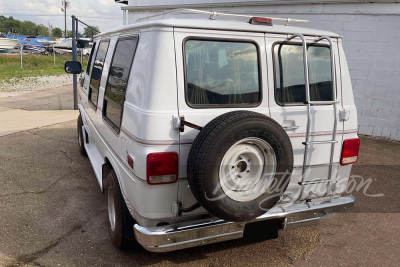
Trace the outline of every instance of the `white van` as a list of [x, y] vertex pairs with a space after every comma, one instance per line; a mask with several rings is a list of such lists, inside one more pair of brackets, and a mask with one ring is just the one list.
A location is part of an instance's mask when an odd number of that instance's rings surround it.
[[[88, 65], [81, 79], [78, 127], [79, 146], [82, 155], [88, 155], [101, 189], [105, 193], [110, 237], [115, 246], [122, 248], [129, 239], [135, 239], [149, 251], [164, 252], [243, 237], [245, 226], [255, 222], [276, 220], [283, 229], [317, 221], [328, 214], [344, 210], [354, 204], [353, 196], [345, 194], [352, 164], [357, 161], [360, 140], [357, 135], [357, 118], [348, 67], [342, 45], [342, 37], [334, 33], [304, 28], [272, 24], [276, 19], [254, 17], [248, 21], [214, 19], [219, 15], [234, 17], [238, 15], [198, 11], [211, 17], [191, 19], [175, 18], [164, 18], [136, 23], [99, 34], [95, 38]], [[79, 62], [66, 62], [66, 72], [81, 73]]]

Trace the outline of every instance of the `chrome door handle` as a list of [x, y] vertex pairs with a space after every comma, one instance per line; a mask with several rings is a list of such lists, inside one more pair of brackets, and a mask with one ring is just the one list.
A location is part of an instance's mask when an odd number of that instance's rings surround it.
[[288, 131], [291, 130], [295, 130], [299, 128], [299, 126], [282, 126], [284, 130]]

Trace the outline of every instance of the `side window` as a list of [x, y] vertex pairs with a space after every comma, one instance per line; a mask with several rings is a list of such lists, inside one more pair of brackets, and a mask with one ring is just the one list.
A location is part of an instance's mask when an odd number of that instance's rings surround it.
[[93, 45], [89, 56], [86, 70], [86, 74], [90, 75], [88, 74], [90, 74], [90, 70], [93, 56], [96, 45], [96, 43], [93, 43]]
[[[293, 44], [276, 44], [274, 48], [275, 87], [275, 98], [278, 104], [301, 104], [306, 101], [306, 97], [303, 60], [302, 46]], [[309, 79], [310, 83], [310, 101], [333, 101], [333, 92], [330, 51], [329, 47], [323, 46], [308, 46], [307, 50]]]
[[94, 106], [96, 109], [98, 98], [99, 88], [101, 80], [102, 72], [109, 44], [109, 40], [105, 41], [101, 41], [99, 45], [93, 67], [91, 77], [88, 96], [89, 100]]
[[214, 106], [218, 107], [231, 106], [239, 106], [258, 105], [261, 100], [259, 65], [259, 58], [257, 46], [254, 43], [242, 41], [193, 40], [192, 40], [185, 41], [185, 54], [186, 78], [186, 100], [189, 106], [200, 108]]
[[109, 73], [106, 87], [103, 108], [103, 115], [106, 121], [118, 132], [120, 128], [121, 124], [124, 100], [131, 67], [138, 42], [138, 36], [120, 38], [117, 42]]

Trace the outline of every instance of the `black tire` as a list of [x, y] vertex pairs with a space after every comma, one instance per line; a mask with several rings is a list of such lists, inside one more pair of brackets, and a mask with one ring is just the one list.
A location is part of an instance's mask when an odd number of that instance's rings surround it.
[[87, 157], [87, 153], [84, 145], [84, 141], [83, 134], [84, 134], [82, 129], [83, 125], [83, 123], [81, 115], [79, 115], [77, 121], [77, 126], [78, 138], [78, 142], [79, 150], [81, 155]]
[[[187, 172], [189, 185], [195, 197], [202, 206], [213, 215], [228, 221], [232, 221], [239, 222], [252, 220], [263, 214], [273, 207], [280, 198], [287, 186], [293, 169], [293, 149], [289, 138], [284, 129], [276, 122], [270, 118], [259, 113], [244, 111], [234, 111], [222, 115], [214, 119], [203, 128], [197, 136], [190, 151], [188, 159]], [[256, 138], [266, 143], [274, 150], [269, 153], [275, 153], [276, 163], [276, 173], [272, 174], [273, 179], [277, 183], [273, 193], [264, 190], [260, 191], [260, 196], [248, 201], [238, 201], [231, 198], [225, 193], [220, 182], [219, 174], [221, 161], [228, 150], [235, 144], [246, 138]], [[257, 167], [262, 169], [266, 167]]]
[[[110, 170], [110, 171], [105, 180], [105, 184], [104, 185], [106, 198], [107, 216], [107, 223], [109, 235], [112, 242], [115, 247], [119, 249], [123, 249], [129, 244], [130, 240], [134, 239], [133, 227], [135, 222], [129, 212], [127, 208], [114, 170]], [[111, 222], [112, 220], [110, 214], [110, 206], [113, 206], [115, 215], [113, 226]], [[111, 202], [108, 194], [111, 194], [113, 201]]]

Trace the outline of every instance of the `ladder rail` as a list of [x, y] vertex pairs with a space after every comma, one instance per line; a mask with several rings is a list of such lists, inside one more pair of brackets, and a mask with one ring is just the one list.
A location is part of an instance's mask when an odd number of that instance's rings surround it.
[[[307, 44], [305, 38], [302, 34], [297, 33], [290, 36], [286, 39], [286, 43], [287, 42], [295, 38], [300, 38], [302, 42], [303, 61], [304, 75], [305, 83], [306, 99], [307, 105], [306, 103], [307, 111], [307, 119], [306, 134], [306, 138], [305, 143], [309, 143], [310, 135], [311, 121], [310, 100], [310, 89], [309, 80], [308, 65], [307, 48]], [[308, 154], [308, 145], [305, 145], [303, 160], [302, 175], [302, 179], [301, 183], [303, 183], [307, 167], [306, 166]]]
[[[299, 185], [313, 184], [309, 182], [304, 182], [307, 166], [306, 166], [308, 154], [308, 146], [313, 143], [317, 144], [321, 143], [331, 143], [330, 158], [329, 163], [328, 178], [324, 181], [328, 183], [331, 182], [333, 167], [333, 161], [336, 142], [337, 143], [336, 139], [337, 129], [338, 114], [337, 109], [337, 104], [341, 102], [337, 100], [336, 87], [336, 77], [334, 55], [333, 47], [333, 43], [332, 39], [328, 36], [321, 36], [314, 40], [311, 44], [314, 44], [323, 40], [328, 41], [330, 50], [331, 67], [332, 87], [333, 91], [332, 93], [333, 101], [310, 101], [310, 90], [308, 76], [309, 75], [305, 75], [306, 91], [306, 99], [305, 103], [307, 107], [307, 118], [306, 141], [302, 143], [305, 145], [303, 164], [302, 175], [302, 179]], [[319, 142], [317, 141], [311, 142], [309, 141], [310, 133], [310, 124], [311, 118], [310, 109], [311, 105], [319, 105], [317, 104], [326, 105], [333, 105], [334, 118], [334, 122], [332, 134], [332, 139], [329, 141], [323, 141]], [[303, 61], [307, 59], [307, 43], [303, 41]], [[308, 64], [304, 63], [304, 67], [308, 74]], [[287, 41], [296, 37], [292, 35], [290, 39], [288, 37]]]
[[[337, 110], [337, 106], [338, 100], [337, 102], [336, 87], [336, 78], [335, 65], [334, 58], [333, 43], [332, 39], [328, 36], [321, 36], [314, 41], [314, 43], [316, 43], [322, 40], [327, 40], [329, 44], [330, 48], [331, 67], [332, 85], [333, 92], [332, 93], [334, 104], [333, 102], [334, 121], [332, 137], [332, 141], [336, 141], [338, 114]], [[332, 143], [331, 146], [330, 157], [330, 161], [328, 175], [328, 180], [330, 181], [332, 177], [333, 165], [332, 167], [335, 148], [336, 143]]]

